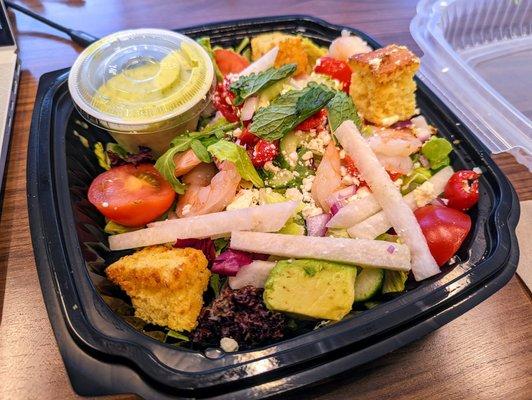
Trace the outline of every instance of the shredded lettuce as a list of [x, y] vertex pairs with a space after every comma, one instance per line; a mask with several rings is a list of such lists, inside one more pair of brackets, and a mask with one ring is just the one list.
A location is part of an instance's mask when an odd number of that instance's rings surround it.
[[432, 170], [435, 170], [441, 168], [450, 164], [449, 154], [451, 153], [452, 149], [452, 144], [447, 140], [443, 138], [437, 137], [433, 137], [422, 145], [421, 153], [428, 159]]
[[138, 228], [133, 228], [124, 226], [117, 223], [113, 221], [109, 220], [106, 224], [104, 228], [104, 232], [110, 235], [125, 233], [133, 231], [140, 229]]
[[242, 147], [232, 142], [222, 139], [206, 148], [208, 152], [214, 157], [221, 161], [230, 161], [234, 163], [238, 172], [244, 180], [250, 181], [257, 187], [264, 187], [264, 182], [258, 174], [249, 157], [245, 149]]
[[431, 178], [432, 175], [430, 169], [422, 167], [418, 167], [411, 171], [403, 180], [403, 184], [401, 188], [402, 195], [404, 195], [410, 192]]
[[165, 343], [169, 337], [170, 338], [176, 339], [182, 341], [188, 341], [190, 340], [189, 337], [188, 337], [182, 333], [178, 332], [175, 331], [170, 329], [166, 334]]
[[101, 142], [96, 142], [94, 145], [94, 153], [98, 161], [98, 163], [103, 169], [108, 170], [111, 168], [109, 159], [105, 150]]

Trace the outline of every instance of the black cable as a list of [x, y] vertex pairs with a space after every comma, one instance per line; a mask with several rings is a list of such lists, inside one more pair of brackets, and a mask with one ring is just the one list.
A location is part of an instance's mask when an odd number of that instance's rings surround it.
[[4, 4], [8, 7], [18, 11], [49, 26], [66, 34], [71, 38], [73, 42], [85, 48], [99, 39], [85, 32], [68, 28], [58, 24], [39, 15], [28, 9], [10, 1], [6, 0]]

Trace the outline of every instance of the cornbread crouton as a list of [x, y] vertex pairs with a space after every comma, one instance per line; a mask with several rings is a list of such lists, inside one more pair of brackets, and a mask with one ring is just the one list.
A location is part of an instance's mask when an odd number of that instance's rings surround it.
[[298, 67], [295, 74], [296, 76], [305, 73], [310, 73], [317, 59], [325, 55], [328, 50], [318, 46], [308, 39], [300, 36], [291, 35], [280, 32], [275, 32], [259, 35], [251, 39], [252, 57], [252, 61], [261, 57], [275, 46], [279, 46], [279, 52], [274, 66], [278, 67], [288, 63], [295, 63]]
[[278, 45], [282, 41], [293, 36], [279, 32], [273, 32], [271, 33], [267, 33], [256, 36], [251, 39], [252, 61], [259, 59], [261, 57], [274, 47]]
[[177, 331], [190, 331], [196, 326], [198, 317], [203, 304], [203, 293], [206, 289], [209, 281], [210, 273], [207, 267], [207, 260], [201, 251], [190, 248], [177, 249], [164, 246], [153, 246], [142, 249], [131, 255], [123, 257], [108, 267], [105, 272], [110, 280], [121, 287], [130, 297], [135, 310], [135, 316], [147, 322], [170, 328]]
[[278, 45], [279, 49], [275, 62], [275, 67], [279, 68], [284, 65], [292, 63], [298, 65], [294, 76], [298, 76], [307, 73], [309, 66], [308, 56], [302, 44], [302, 39], [299, 37], [292, 37], [281, 41]]
[[350, 89], [350, 93], [359, 111], [365, 119], [377, 125], [388, 126], [398, 121], [410, 119], [415, 113], [416, 106], [415, 97], [416, 84], [412, 78], [419, 67], [420, 61], [413, 53], [404, 46], [390, 45], [381, 49], [352, 56], [349, 63], [353, 71]]

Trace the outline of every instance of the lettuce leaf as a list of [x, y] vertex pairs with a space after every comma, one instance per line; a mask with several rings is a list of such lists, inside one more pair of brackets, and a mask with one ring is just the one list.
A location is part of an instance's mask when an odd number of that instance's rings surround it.
[[443, 138], [437, 137], [432, 137], [431, 139], [424, 143], [422, 147], [421, 152], [428, 160], [430, 164], [432, 170], [435, 170], [441, 168], [450, 164], [450, 160], [448, 156], [452, 150], [452, 144], [447, 140]]
[[253, 165], [245, 149], [237, 144], [222, 139], [206, 148], [208, 152], [214, 157], [221, 161], [230, 161], [234, 163], [238, 172], [244, 180], [250, 181], [257, 187], [263, 187], [264, 183], [258, 174]]

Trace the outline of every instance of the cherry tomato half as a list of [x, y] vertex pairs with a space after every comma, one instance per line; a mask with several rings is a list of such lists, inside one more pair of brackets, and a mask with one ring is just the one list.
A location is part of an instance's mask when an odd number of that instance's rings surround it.
[[265, 163], [271, 161], [278, 155], [279, 151], [279, 147], [278, 142], [272, 142], [261, 139], [255, 144], [252, 152], [251, 157], [252, 162], [255, 167], [263, 167]]
[[153, 221], [164, 213], [172, 205], [176, 194], [170, 185], [151, 164], [140, 164], [136, 166], [128, 164], [112, 168], [97, 176], [90, 185], [88, 193], [88, 199], [104, 216], [122, 225], [130, 227], [139, 227]]
[[295, 129], [303, 131], [309, 131], [312, 129], [317, 129], [324, 126], [326, 122], [327, 118], [327, 113], [326, 109], [322, 109], [317, 112], [299, 124]]
[[233, 102], [235, 97], [234, 93], [230, 90], [230, 86], [231, 82], [227, 79], [224, 79], [224, 81], [218, 84], [212, 98], [214, 107], [225, 117], [227, 121], [232, 122], [237, 122], [239, 119], [239, 109], [235, 106]]
[[313, 70], [317, 73], [327, 75], [341, 82], [343, 91], [349, 94], [349, 87], [350, 87], [352, 71], [348, 64], [344, 61], [330, 57], [325, 57], [319, 58]]
[[461, 211], [444, 206], [428, 205], [416, 210], [414, 213], [418, 222], [427, 241], [431, 253], [436, 261], [440, 266], [444, 264], [457, 252], [470, 230], [471, 226], [471, 220], [469, 216]]
[[220, 71], [224, 76], [230, 73], [239, 73], [244, 69], [250, 64], [248, 60], [243, 56], [231, 50], [223, 49], [214, 49], [214, 55], [215, 61]]
[[445, 188], [444, 195], [449, 201], [447, 206], [460, 210], [466, 210], [474, 206], [478, 202], [479, 196], [479, 174], [471, 170], [462, 170], [454, 173], [449, 180]]

